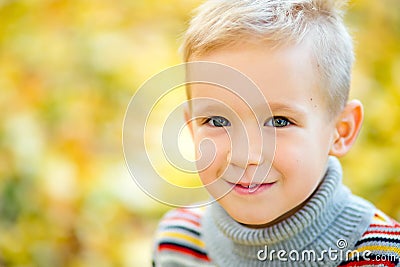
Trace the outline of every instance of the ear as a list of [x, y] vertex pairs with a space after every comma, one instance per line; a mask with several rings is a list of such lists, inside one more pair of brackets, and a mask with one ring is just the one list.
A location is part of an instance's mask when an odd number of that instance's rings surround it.
[[193, 139], [193, 121], [191, 117], [191, 113], [189, 105], [187, 101], [184, 105], [184, 115], [185, 125], [186, 123], [188, 127], [191, 135]]
[[341, 157], [345, 155], [349, 151], [356, 139], [361, 128], [363, 119], [363, 107], [360, 101], [356, 100], [351, 100], [345, 107], [342, 112], [338, 117], [337, 121], [336, 121], [334, 137], [329, 154], [334, 156]]

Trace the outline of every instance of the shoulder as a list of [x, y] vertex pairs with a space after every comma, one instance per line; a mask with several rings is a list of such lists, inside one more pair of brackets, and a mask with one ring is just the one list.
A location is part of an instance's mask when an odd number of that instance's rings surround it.
[[400, 266], [400, 224], [379, 210], [376, 210], [369, 226], [357, 243], [355, 249], [356, 253], [354, 254], [359, 256], [364, 254], [367, 259], [362, 259], [354, 257], [345, 264], [340, 266], [391, 266], [396, 267]]
[[156, 266], [165, 264], [166, 265], [171, 264], [171, 266], [200, 266], [200, 264], [206, 264], [210, 261], [205, 250], [205, 244], [202, 238], [202, 234], [201, 219], [206, 208], [190, 208], [192, 209], [178, 208], [170, 211], [164, 215], [160, 222], [156, 233], [153, 251], [153, 261]]

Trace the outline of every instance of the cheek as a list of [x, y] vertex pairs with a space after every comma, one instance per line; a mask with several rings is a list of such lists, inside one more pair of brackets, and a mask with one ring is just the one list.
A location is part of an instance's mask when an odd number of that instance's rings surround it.
[[229, 139], [225, 138], [225, 136], [221, 136], [210, 138], [211, 137], [195, 140], [196, 158], [196, 166], [200, 176], [201, 180], [206, 184], [218, 178], [224, 171], [229, 164], [228, 159], [227, 161], [230, 146]]
[[[312, 131], [296, 132], [296, 134], [283, 136], [278, 136], [276, 140], [276, 150], [273, 165], [273, 169], [279, 173], [277, 175], [281, 177], [282, 194], [287, 196], [287, 202], [288, 208], [292, 208], [301, 203], [309, 197], [318, 185], [324, 173], [328, 156], [327, 146], [327, 142], [321, 131], [314, 130]], [[318, 133], [322, 133], [319, 135], [313, 133]]]
[[276, 139], [276, 148], [275, 153], [274, 162], [276, 166], [283, 170], [287, 170], [291, 172], [300, 166], [301, 162], [306, 155], [304, 153], [308, 152], [302, 147], [307, 146], [303, 141], [296, 138], [289, 138], [288, 136], [284, 136], [284, 137]]
[[312, 141], [308, 138], [303, 139], [299, 138], [294, 142], [288, 142], [287, 140], [284, 142], [277, 142], [276, 151], [274, 161], [274, 165], [288, 183], [295, 185], [295, 187], [300, 186], [299, 188], [307, 188], [314, 187], [319, 181], [325, 167], [325, 163], [328, 155], [323, 147], [322, 148], [317, 140]]

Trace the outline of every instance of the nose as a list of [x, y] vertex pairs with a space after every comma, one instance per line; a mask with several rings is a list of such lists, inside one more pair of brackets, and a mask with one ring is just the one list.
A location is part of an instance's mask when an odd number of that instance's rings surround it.
[[231, 155], [231, 163], [240, 167], [245, 168], [250, 165], [262, 165], [265, 161], [265, 153], [263, 152], [269, 149], [265, 147], [264, 137], [261, 126], [257, 125], [253, 125], [244, 127], [239, 131], [235, 131], [234, 136], [231, 136], [232, 140]]

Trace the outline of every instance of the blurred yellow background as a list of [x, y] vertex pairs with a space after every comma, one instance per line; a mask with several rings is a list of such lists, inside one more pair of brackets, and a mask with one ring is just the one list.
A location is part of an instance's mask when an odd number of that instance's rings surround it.
[[[165, 68], [181, 62], [177, 50], [191, 12], [201, 1], [197, 0], [73, 0], [0, 0], [0, 266], [97, 266], [149, 266], [152, 236], [159, 218], [169, 208], [153, 200], [138, 189], [125, 166], [122, 150], [122, 126], [125, 110], [133, 93], [144, 81]], [[346, 19], [355, 39], [357, 59], [353, 77], [352, 96], [362, 100], [365, 107], [366, 119], [360, 137], [351, 153], [343, 159], [345, 182], [356, 193], [371, 201], [388, 214], [400, 221], [400, 0], [367, 1], [351, 1]]]

